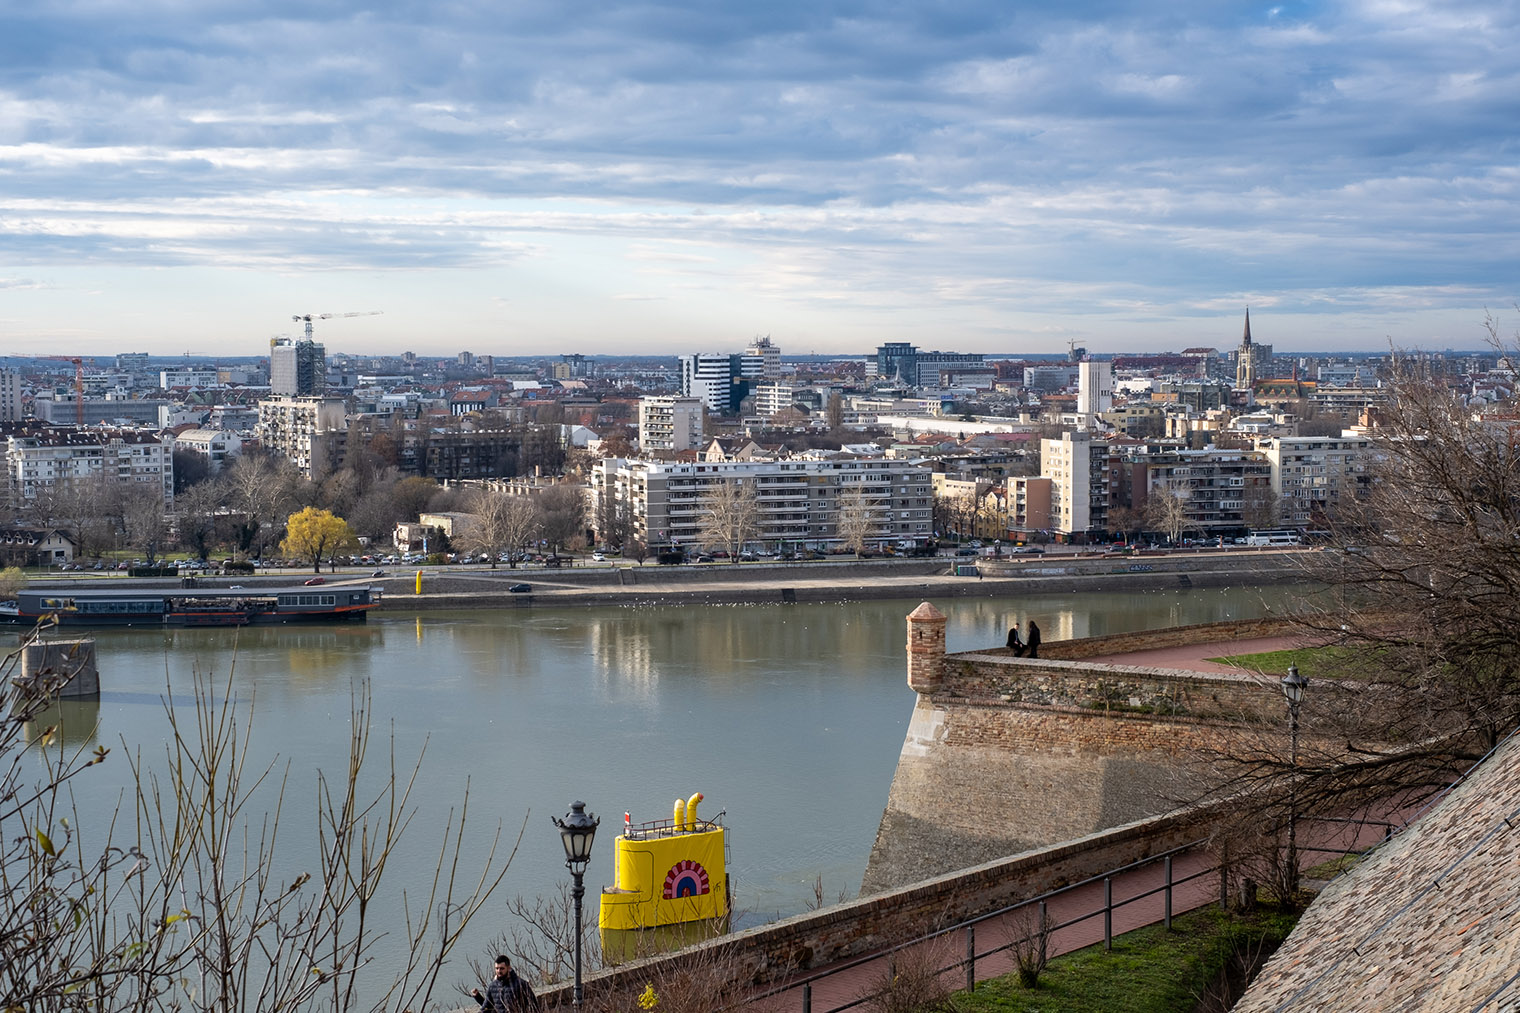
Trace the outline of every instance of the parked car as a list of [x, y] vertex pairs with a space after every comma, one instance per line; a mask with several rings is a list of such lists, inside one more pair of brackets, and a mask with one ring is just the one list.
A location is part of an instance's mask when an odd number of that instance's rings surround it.
[[325, 583], [325, 578], [321, 576], [315, 576], [304, 581], [304, 585], [308, 586], [321, 585]]
[[532, 585], [525, 583], [517, 583], [509, 586], [508, 590], [512, 593], [528, 593], [532, 591]]
[[598, 551], [592, 554], [592, 560], [598, 562], [604, 562], [606, 558], [605, 553]]

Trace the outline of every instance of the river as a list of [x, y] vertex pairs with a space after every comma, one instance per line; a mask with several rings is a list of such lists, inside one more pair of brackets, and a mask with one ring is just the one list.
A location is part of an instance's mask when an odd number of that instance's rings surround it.
[[[183, 630], [103, 630], [95, 634], [103, 689], [99, 703], [70, 706], [67, 729], [76, 745], [97, 719], [96, 741], [156, 755], [167, 731], [162, 702], [167, 688], [184, 704], [197, 668], [252, 707], [254, 757], [291, 763], [286, 820], [308, 821], [317, 770], [341, 771], [346, 756], [351, 694], [367, 686], [375, 714], [372, 759], [384, 768], [385, 736], [392, 731], [404, 766], [427, 744], [399, 880], [430, 874], [439, 828], [470, 786], [472, 836], [466, 864], [479, 865], [485, 840], [498, 822], [522, 841], [504, 883], [507, 896], [551, 894], [568, 878], [557, 833], [549, 820], [579, 798], [604, 821], [587, 876], [589, 923], [600, 886], [611, 881], [611, 842], [628, 810], [636, 822], [668, 816], [674, 799], [702, 791], [702, 816], [726, 810], [738, 927], [805, 911], [820, 877], [827, 900], [856, 895], [884, 807], [915, 696], [905, 684], [905, 617], [918, 600], [826, 604], [378, 613], [363, 625]], [[1010, 618], [1038, 620], [1047, 641], [1129, 630], [1250, 617], [1289, 606], [1298, 589], [1286, 586], [941, 600], [950, 651], [1002, 644]], [[127, 765], [110, 761], [78, 784], [86, 812], [112, 807]], [[476, 953], [506, 927], [504, 918], [481, 924], [468, 952]]]

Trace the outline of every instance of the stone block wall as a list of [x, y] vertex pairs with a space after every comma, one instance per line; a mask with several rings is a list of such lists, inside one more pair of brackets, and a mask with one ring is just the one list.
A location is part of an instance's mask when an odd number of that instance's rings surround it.
[[[681, 952], [683, 957], [656, 957], [630, 963], [591, 978], [587, 989], [641, 990], [659, 965], [705, 952], [716, 953], [732, 947], [730, 959], [739, 964], [735, 979], [754, 987], [803, 978], [813, 968], [861, 956], [927, 932], [988, 913], [1040, 894], [1206, 838], [1221, 816], [1221, 810], [1206, 808], [1129, 824], [1056, 845], [1005, 858], [873, 896], [722, 937]], [[539, 990], [547, 1005], [569, 1002], [568, 985]]]

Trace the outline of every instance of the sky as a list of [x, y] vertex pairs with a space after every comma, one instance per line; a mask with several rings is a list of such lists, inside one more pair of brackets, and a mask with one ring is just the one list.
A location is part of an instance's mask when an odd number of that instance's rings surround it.
[[939, 350], [1005, 354], [1235, 347], [1249, 305], [1255, 341], [1290, 351], [1481, 348], [1487, 313], [1511, 336], [1520, 320], [1520, 2], [1279, 3], [968, 0], [609, 3], [592, 0], [355, 4], [340, 0], [0, 0], [0, 353], [259, 355], [304, 313], [370, 314], [317, 321], [315, 335], [331, 352], [530, 355], [735, 351], [765, 333], [786, 353], [862, 354], [891, 339]]

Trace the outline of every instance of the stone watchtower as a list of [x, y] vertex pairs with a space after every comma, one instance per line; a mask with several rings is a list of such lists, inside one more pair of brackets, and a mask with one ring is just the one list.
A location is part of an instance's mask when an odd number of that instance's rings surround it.
[[939, 689], [944, 678], [946, 646], [946, 616], [929, 603], [925, 601], [907, 617], [908, 686], [920, 695], [931, 695]]

